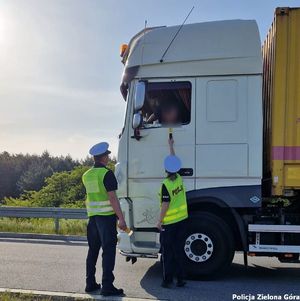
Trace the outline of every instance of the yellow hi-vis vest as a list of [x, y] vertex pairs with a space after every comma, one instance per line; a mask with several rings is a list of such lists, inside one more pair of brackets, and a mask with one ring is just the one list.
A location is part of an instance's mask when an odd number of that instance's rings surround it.
[[105, 176], [109, 169], [102, 167], [100, 168], [92, 168], [85, 172], [82, 177], [82, 180], [86, 190], [87, 195], [86, 200], [86, 206], [88, 217], [99, 215], [104, 216], [111, 215], [115, 214], [109, 200], [108, 195], [103, 182]]
[[[186, 198], [186, 193], [184, 185], [181, 177], [178, 173], [174, 181], [168, 178], [166, 178], [163, 182], [170, 196], [170, 202], [169, 207], [163, 220], [161, 224], [166, 225], [176, 223], [185, 219], [188, 217], [187, 203]], [[161, 186], [160, 195], [160, 200], [162, 195], [162, 188]]]

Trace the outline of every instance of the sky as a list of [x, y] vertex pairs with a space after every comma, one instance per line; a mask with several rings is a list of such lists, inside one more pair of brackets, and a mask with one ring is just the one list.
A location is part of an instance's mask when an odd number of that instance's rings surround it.
[[187, 0], [183, 1], [167, 0], [133, 0], [127, 1], [105, 0], [0, 0], [0, 152], [7, 151], [13, 153], [33, 153], [40, 154], [46, 149], [53, 155], [70, 155], [78, 159], [85, 158], [91, 145], [101, 141], [108, 141], [114, 155], [117, 153], [118, 139], [123, 123], [125, 103], [119, 91], [120, 81], [123, 69], [119, 54], [120, 44], [129, 42], [130, 38], [144, 27], [145, 19], [150, 26], [181, 24], [191, 8], [195, 7], [187, 23], [232, 19], [255, 19], [259, 25], [262, 42], [273, 19], [275, 7], [281, 6], [300, 7], [300, 0], [281, 1], [267, 0]]

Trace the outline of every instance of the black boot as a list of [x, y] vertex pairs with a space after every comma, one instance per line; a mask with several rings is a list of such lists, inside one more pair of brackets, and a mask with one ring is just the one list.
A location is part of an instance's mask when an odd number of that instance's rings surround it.
[[116, 287], [112, 286], [111, 288], [105, 289], [107, 288], [102, 288], [101, 293], [102, 296], [123, 296], [124, 294], [124, 293], [123, 289], [117, 289]]
[[186, 284], [187, 283], [183, 280], [181, 279], [180, 278], [177, 282], [176, 286], [179, 287], [184, 287]]
[[172, 287], [172, 283], [174, 282], [170, 281], [163, 280], [161, 284], [161, 287], [166, 288], [171, 288]]
[[85, 292], [90, 293], [101, 289], [101, 285], [96, 283], [95, 281], [95, 283], [91, 285], [89, 284], [86, 285]]

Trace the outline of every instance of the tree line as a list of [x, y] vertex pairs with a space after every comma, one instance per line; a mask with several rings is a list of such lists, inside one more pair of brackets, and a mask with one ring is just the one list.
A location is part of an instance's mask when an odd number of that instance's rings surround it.
[[[70, 156], [51, 156], [46, 150], [42, 155], [16, 154], [10, 154], [7, 152], [0, 153], [0, 204], [14, 206], [38, 206], [57, 207], [61, 206], [68, 207], [84, 207], [85, 190], [81, 180], [82, 174], [93, 165], [93, 160], [90, 156], [83, 160], [75, 160]], [[115, 161], [113, 158], [108, 167], [113, 168]]]

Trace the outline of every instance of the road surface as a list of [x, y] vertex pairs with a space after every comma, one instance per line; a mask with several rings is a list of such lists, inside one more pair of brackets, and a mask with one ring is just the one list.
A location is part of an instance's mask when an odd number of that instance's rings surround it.
[[[160, 263], [156, 260], [140, 259], [133, 265], [126, 263], [124, 258], [118, 254], [115, 271], [116, 279], [115, 286], [124, 288], [127, 296], [144, 298], [192, 301], [197, 300], [249, 300], [244, 297], [251, 293], [258, 300], [256, 294], [260, 293], [271, 296], [280, 295], [284, 301], [284, 294], [300, 296], [300, 264], [283, 264], [274, 258], [249, 258], [249, 269], [244, 269], [242, 254], [236, 254], [231, 270], [224, 278], [212, 281], [188, 281], [187, 288], [164, 289], [160, 287], [161, 277]], [[38, 241], [0, 239], [0, 287], [69, 292], [84, 292], [85, 276], [85, 260], [87, 249], [86, 243], [74, 243]], [[241, 299], [233, 298], [233, 294], [239, 295]], [[101, 271], [99, 266], [98, 275]]]

